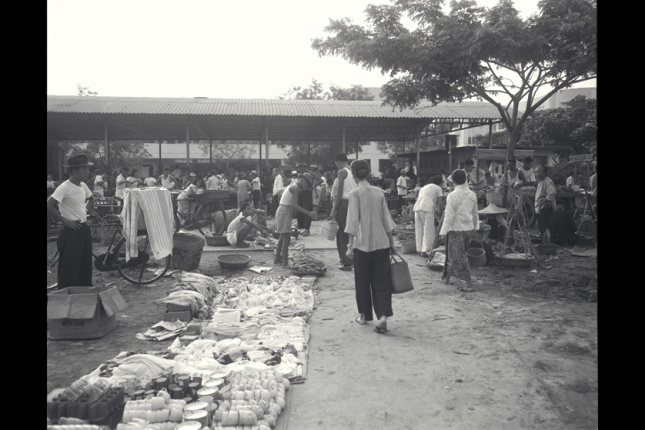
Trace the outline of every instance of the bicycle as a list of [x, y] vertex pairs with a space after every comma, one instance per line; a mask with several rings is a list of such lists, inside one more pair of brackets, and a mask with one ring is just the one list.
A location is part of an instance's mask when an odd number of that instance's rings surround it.
[[[185, 214], [178, 212], [178, 203], [176, 195], [172, 196], [174, 222], [175, 232], [179, 232], [183, 222], [183, 227], [187, 230], [192, 230], [197, 229], [203, 236], [205, 231], [211, 224], [215, 224], [215, 233], [219, 234], [223, 233], [227, 225], [226, 220], [226, 212], [224, 206], [224, 202], [229, 199], [228, 191], [222, 190], [210, 190], [186, 199], [197, 206], [191, 209]], [[217, 224], [217, 213], [221, 213], [222, 219], [222, 224]]]
[[[171, 254], [159, 260], [151, 260], [152, 251], [146, 229], [137, 230], [137, 239], [138, 251], [137, 256], [131, 256], [129, 261], [126, 261], [126, 240], [123, 236], [121, 223], [118, 215], [107, 215], [103, 218], [97, 212], [90, 208], [88, 212], [88, 226], [95, 231], [99, 227], [114, 227], [114, 231], [106, 252], [98, 255], [92, 252], [94, 267], [99, 271], [104, 272], [117, 270], [122, 277], [128, 281], [139, 285], [152, 283], [159, 279], [165, 274], [169, 267], [171, 259]], [[58, 237], [48, 237], [48, 267], [53, 267], [59, 263], [57, 244]], [[98, 220], [98, 224], [89, 224], [91, 218]], [[120, 238], [114, 242], [118, 233]]]

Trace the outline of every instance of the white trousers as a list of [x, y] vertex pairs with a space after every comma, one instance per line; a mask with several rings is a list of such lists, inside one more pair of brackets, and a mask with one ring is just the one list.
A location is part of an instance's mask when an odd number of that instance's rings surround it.
[[417, 252], [424, 252], [428, 254], [432, 251], [432, 247], [434, 242], [436, 233], [434, 221], [434, 212], [420, 211], [415, 211], [415, 231]]

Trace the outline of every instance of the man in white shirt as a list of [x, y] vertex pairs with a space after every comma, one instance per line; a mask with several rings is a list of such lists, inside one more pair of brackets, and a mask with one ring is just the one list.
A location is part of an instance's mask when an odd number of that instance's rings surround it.
[[249, 248], [251, 245], [243, 241], [254, 228], [255, 228], [268, 234], [269, 230], [266, 227], [250, 220], [246, 218], [252, 215], [255, 212], [248, 201], [244, 201], [240, 204], [238, 216], [230, 222], [227, 228], [227, 234], [226, 232], [227, 241], [236, 248]]
[[565, 186], [569, 188], [571, 188], [572, 185], [575, 185], [575, 181], [574, 179], [573, 172], [566, 180]]
[[257, 172], [254, 170], [250, 172], [250, 176], [252, 188], [252, 195], [253, 205], [255, 209], [261, 209], [261, 200], [262, 196], [261, 191], [261, 182]]
[[349, 236], [345, 231], [347, 223], [347, 213], [349, 205], [349, 195], [351, 191], [358, 187], [349, 168], [348, 158], [345, 153], [338, 153], [335, 159], [335, 163], [338, 170], [337, 177], [337, 190], [333, 202], [333, 206], [330, 218], [335, 219], [339, 227], [336, 237], [336, 242], [341, 264], [339, 270], [349, 271], [353, 269], [353, 261], [347, 257], [347, 249], [349, 242]]
[[208, 190], [218, 190], [220, 187], [220, 180], [217, 175], [217, 171], [218, 170], [214, 169], [211, 172], [211, 177], [206, 181], [207, 189]]
[[149, 171], [149, 176], [143, 180], [146, 187], [152, 187], [156, 186], [156, 179], [154, 178], [154, 174], [152, 170]]
[[174, 189], [176, 185], [176, 181], [174, 177], [170, 174], [170, 169], [168, 166], [164, 166], [163, 169], [163, 173], [157, 180], [157, 184], [160, 186], [169, 190]]
[[116, 183], [116, 187], [115, 196], [120, 198], [123, 199], [124, 193], [124, 189], [126, 188], [127, 184], [126, 178], [129, 177], [129, 168], [125, 167], [121, 168], [121, 173], [117, 176]]
[[47, 201], [47, 210], [50, 217], [62, 222], [64, 226], [59, 235], [57, 242], [57, 247], [59, 252], [58, 273], [58, 290], [73, 286], [92, 287], [92, 243], [90, 229], [87, 224], [87, 209], [91, 208], [94, 199], [92, 193], [84, 182], [89, 176], [88, 166], [94, 164], [89, 162], [87, 155], [81, 154], [68, 159], [66, 166], [71, 177], [57, 188]]
[[531, 162], [534, 160], [530, 157], [526, 157], [523, 161], [522, 166], [518, 166], [518, 169], [523, 172], [526, 181], [530, 183], [530, 185], [537, 185], [537, 180], [536, 175], [534, 170], [531, 166]]
[[408, 194], [406, 193], [408, 192], [407, 187], [407, 183], [405, 179], [405, 170], [403, 168], [400, 172], [400, 175], [396, 183], [397, 190], [397, 194], [399, 197], [399, 207], [403, 207], [405, 203], [403, 197]]
[[279, 168], [274, 168], [273, 171], [274, 180], [273, 187], [272, 195], [271, 208], [270, 212], [271, 216], [275, 216], [276, 211], [279, 205], [279, 201], [280, 193], [286, 188], [283, 184], [283, 179], [280, 173]]

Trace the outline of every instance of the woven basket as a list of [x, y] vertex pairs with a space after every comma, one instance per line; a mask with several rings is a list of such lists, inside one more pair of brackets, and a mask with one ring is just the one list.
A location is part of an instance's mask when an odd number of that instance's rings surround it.
[[406, 254], [417, 253], [416, 242], [415, 240], [410, 240], [406, 242], [404, 242], [401, 246], [401, 252], [402, 254]]
[[205, 236], [206, 243], [210, 246], [229, 246], [230, 244], [227, 239], [226, 236], [217, 236], [209, 237]]
[[520, 259], [508, 258], [507, 255], [504, 255], [500, 257], [500, 261], [502, 262], [502, 265], [510, 267], [526, 267], [531, 266], [534, 260], [531, 256], [529, 259]]
[[536, 244], [535, 247], [538, 253], [542, 255], [555, 255], [557, 252], [557, 245], [555, 244]]
[[330, 221], [324, 220], [321, 226], [320, 232], [321, 236], [327, 237], [326, 239], [331, 241], [335, 240], [339, 228], [338, 224], [334, 220]]
[[217, 257], [217, 261], [218, 261], [222, 269], [242, 269], [248, 264], [251, 259], [251, 257], [245, 254], [225, 254]]
[[466, 250], [466, 254], [468, 258], [469, 264], [472, 267], [478, 267], [482, 266], [487, 263], [485, 250], [480, 248], [470, 248]]
[[188, 271], [197, 269], [199, 266], [203, 249], [205, 244], [205, 241], [203, 237], [191, 234], [183, 233], [174, 233], [173, 238], [173, 248], [172, 253], [171, 266], [173, 269], [184, 270]]

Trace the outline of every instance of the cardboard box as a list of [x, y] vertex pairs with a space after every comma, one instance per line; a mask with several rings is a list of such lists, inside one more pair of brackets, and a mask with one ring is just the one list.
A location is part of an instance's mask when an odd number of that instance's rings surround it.
[[164, 321], [172, 322], [173, 321], [177, 320], [188, 323], [192, 320], [192, 312], [190, 311], [168, 312], [168, 310], [164, 315]]
[[170, 312], [177, 312], [190, 311], [191, 307], [188, 305], [182, 306], [184, 305], [178, 305], [170, 303], [166, 303], [167, 311]]
[[116, 313], [126, 308], [127, 304], [116, 287], [107, 287], [70, 287], [50, 294], [48, 298], [47, 311], [47, 316], [49, 320], [50, 339], [97, 339], [108, 333], [116, 327]]

